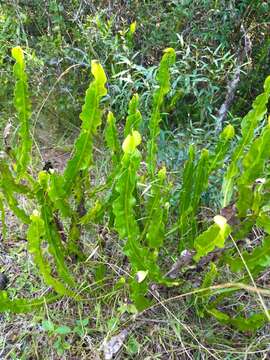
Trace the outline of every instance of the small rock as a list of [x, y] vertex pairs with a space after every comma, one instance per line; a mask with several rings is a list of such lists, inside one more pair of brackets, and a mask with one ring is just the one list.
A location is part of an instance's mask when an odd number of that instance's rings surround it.
[[109, 341], [105, 341], [105, 342], [103, 345], [104, 358], [105, 360], [109, 360], [113, 359], [114, 355], [116, 355], [123, 345], [124, 342], [128, 334], [128, 331], [125, 329], [122, 331], [117, 335], [112, 337]]

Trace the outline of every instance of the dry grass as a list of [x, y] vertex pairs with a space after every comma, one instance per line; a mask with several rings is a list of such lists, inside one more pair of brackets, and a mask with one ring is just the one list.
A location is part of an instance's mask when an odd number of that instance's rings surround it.
[[[2, 314], [0, 325], [0, 359], [49, 359], [103, 359], [103, 342], [120, 333], [125, 328], [128, 332], [128, 336], [115, 358], [120, 359], [257, 359], [268, 359], [270, 355], [269, 342], [270, 338], [268, 325], [256, 333], [242, 333], [223, 325], [208, 317], [200, 319], [196, 314], [196, 290], [188, 284], [179, 288], [166, 289], [161, 287], [152, 289], [149, 294], [155, 303], [151, 308], [139, 314], [134, 312], [128, 299], [125, 287], [116, 288], [116, 281], [128, 272], [128, 268], [112, 234], [106, 233], [106, 246], [101, 250], [100, 239], [84, 237], [85, 250], [88, 255], [87, 262], [73, 266], [80, 288], [89, 289], [83, 294], [87, 294], [81, 303], [63, 298], [55, 304], [47, 305], [34, 313], [22, 315]], [[0, 248], [1, 270], [7, 274], [10, 281], [8, 289], [10, 296], [39, 296], [50, 291], [39, 279], [31, 259], [27, 254], [27, 244], [23, 239], [19, 239], [21, 232], [17, 229]], [[255, 288], [251, 286], [249, 290], [247, 286], [228, 300], [223, 301], [221, 309], [229, 313], [234, 313], [240, 310], [245, 313], [258, 310], [260, 307]], [[70, 334], [61, 337], [61, 342], [69, 347], [63, 354], [58, 355], [55, 345], [59, 335], [44, 331], [42, 322], [49, 319], [57, 326], [69, 326]], [[94, 270], [101, 262], [106, 268], [104, 280], [100, 283], [95, 282]], [[84, 326], [80, 335], [75, 332], [79, 319], [88, 319], [88, 324]], [[218, 283], [226, 283], [215, 288], [225, 288], [228, 280], [225, 270]], [[194, 275], [198, 278], [194, 283], [201, 280], [201, 274]], [[266, 296], [263, 301], [268, 302]], [[17, 227], [13, 225], [13, 230]]]

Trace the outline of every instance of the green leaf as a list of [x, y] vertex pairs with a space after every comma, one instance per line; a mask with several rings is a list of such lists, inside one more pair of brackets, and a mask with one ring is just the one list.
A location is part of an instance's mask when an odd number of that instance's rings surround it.
[[133, 194], [136, 183], [136, 173], [139, 167], [141, 159], [141, 156], [139, 152], [136, 148], [136, 142], [133, 136], [129, 134], [124, 143], [125, 154], [122, 159], [122, 165], [119, 177], [116, 183], [116, 191], [119, 195], [115, 200], [113, 204], [113, 210], [115, 217], [115, 227], [122, 239], [127, 237], [130, 241], [134, 241], [137, 239], [139, 232], [138, 226], [135, 218], [133, 209], [136, 202], [136, 200]]
[[138, 354], [140, 349], [140, 345], [138, 341], [137, 341], [135, 337], [131, 336], [128, 341], [127, 346], [127, 351], [129, 354], [130, 355], [134, 355]]
[[24, 55], [22, 50], [19, 46], [12, 49], [12, 56], [16, 62], [13, 69], [16, 82], [14, 93], [14, 104], [17, 111], [18, 116], [19, 120], [19, 129], [18, 133], [20, 141], [18, 146], [16, 150], [17, 166], [17, 171], [20, 176], [26, 169], [30, 161], [32, 142], [29, 127], [29, 120], [31, 116], [31, 106], [28, 93], [27, 74], [26, 76], [25, 70]]
[[213, 155], [210, 156], [209, 161], [209, 173], [211, 173], [218, 168], [222, 167], [222, 162], [223, 162], [226, 155], [227, 154], [231, 139], [234, 137], [235, 133], [233, 126], [229, 124], [224, 129], [220, 135], [219, 140], [216, 146], [216, 148]]
[[71, 333], [71, 328], [65, 325], [61, 325], [63, 326], [60, 326], [55, 329], [55, 333], [61, 335], [67, 335]]
[[196, 255], [194, 257], [194, 261], [199, 261], [201, 257], [206, 255], [215, 249], [215, 247], [222, 248], [224, 247], [224, 244], [231, 231], [231, 229], [227, 222], [225, 218], [219, 215], [214, 217], [215, 224], [211, 226], [194, 240], [194, 247], [196, 251]]
[[15, 299], [11, 300], [9, 299], [6, 291], [0, 291], [0, 312], [4, 312], [9, 311], [13, 313], [22, 313], [31, 312], [37, 309], [46, 304], [48, 304], [56, 301], [61, 298], [60, 297], [59, 295], [55, 296], [39, 297], [41, 298], [31, 299]]
[[133, 130], [138, 130], [139, 128], [139, 126], [142, 120], [142, 117], [140, 111], [138, 110], [139, 102], [139, 98], [138, 94], [134, 94], [130, 102], [129, 103], [128, 114], [128, 118], [127, 116], [124, 132], [124, 136], [126, 137], [130, 134], [131, 134]]
[[135, 33], [136, 29], [136, 21], [135, 21], [131, 23], [130, 26], [130, 33], [133, 34]]
[[85, 215], [81, 218], [80, 223], [84, 225], [85, 225], [91, 222], [95, 222], [99, 217], [102, 211], [103, 211], [102, 204], [97, 200], [93, 207], [89, 209]]
[[50, 173], [48, 189], [48, 194], [51, 201], [54, 205], [55, 209], [60, 210], [62, 216], [68, 218], [66, 217], [71, 217], [73, 212], [65, 197], [64, 182], [64, 180], [62, 176], [53, 171], [53, 172]]
[[175, 57], [176, 57], [174, 49], [170, 48], [164, 50], [164, 54], [160, 63], [157, 75], [157, 79], [159, 86], [155, 92], [153, 96], [152, 114], [149, 123], [150, 137], [147, 144], [148, 149], [147, 158], [147, 163], [148, 171], [153, 179], [155, 172], [156, 168], [157, 152], [157, 140], [160, 133], [160, 129], [159, 124], [161, 121], [161, 116], [160, 112], [164, 101], [165, 95], [169, 92], [170, 88], [170, 68], [175, 62]]
[[201, 197], [202, 192], [206, 189], [208, 185], [209, 169], [208, 159], [209, 157], [209, 153], [207, 149], [203, 149], [201, 155], [201, 156], [196, 167], [195, 172], [193, 179], [194, 184], [191, 202], [191, 205], [194, 213], [197, 210]]
[[128, 48], [131, 49], [132, 49], [133, 45], [133, 40], [134, 34], [136, 30], [136, 21], [135, 21], [131, 23], [128, 30], [126, 34], [127, 44]]
[[150, 300], [145, 297], [147, 293], [148, 289], [148, 283], [145, 281], [138, 283], [136, 279], [132, 279], [130, 282], [130, 292], [131, 298], [133, 301], [138, 311], [142, 311], [147, 308], [151, 304]]
[[179, 204], [180, 202], [179, 209], [180, 214], [179, 219], [179, 229], [180, 237], [184, 236], [188, 229], [188, 216], [192, 209], [192, 201], [191, 203], [193, 184], [193, 176], [195, 172], [195, 166], [194, 162], [195, 156], [195, 151], [194, 146], [191, 145], [189, 148], [189, 157], [184, 166], [182, 186], [180, 193]]
[[49, 332], [53, 332], [54, 330], [54, 325], [52, 321], [50, 320], [43, 320], [42, 323], [42, 329], [45, 331]]
[[180, 194], [180, 206], [179, 229], [180, 240], [179, 247], [181, 249], [186, 246], [191, 244], [186, 244], [186, 238], [191, 239], [196, 235], [197, 231], [197, 224], [196, 215], [200, 202], [202, 193], [206, 189], [208, 185], [209, 171], [209, 153], [207, 149], [203, 149], [200, 157], [195, 167], [194, 164], [194, 149], [191, 145], [189, 152], [189, 159], [186, 163], [184, 170], [183, 181], [183, 185]]
[[125, 139], [123, 143], [122, 148], [125, 154], [133, 154], [135, 151], [137, 147], [141, 142], [141, 136], [139, 132], [137, 131], [132, 131], [132, 133], [128, 135]]
[[241, 123], [242, 137], [232, 155], [231, 159], [231, 163], [226, 172], [223, 182], [222, 189], [223, 199], [222, 203], [222, 207], [226, 207], [229, 203], [231, 199], [233, 192], [233, 187], [235, 179], [240, 173], [239, 166], [239, 161], [243, 155], [246, 148], [251, 143], [254, 136], [254, 132], [257, 127], [264, 117], [267, 111], [267, 104], [269, 99], [270, 93], [270, 76], [268, 76], [265, 81], [264, 86], [264, 92], [258, 96], [255, 100], [252, 105], [252, 109], [248, 113], [243, 119]]
[[101, 285], [103, 283], [104, 283], [105, 276], [106, 272], [106, 265], [101, 263], [102, 264], [98, 264], [95, 270], [94, 277], [95, 277], [95, 281]]
[[105, 138], [107, 145], [107, 147], [111, 150], [113, 163], [115, 165], [119, 164], [120, 160], [121, 148], [118, 137], [117, 132], [115, 118], [112, 112], [109, 112], [107, 118], [107, 123], [105, 131]]
[[270, 217], [266, 214], [262, 212], [261, 212], [257, 218], [257, 223], [256, 221], [257, 226], [262, 228], [269, 236], [270, 234]]
[[262, 327], [268, 321], [265, 313], [260, 313], [254, 314], [247, 318], [241, 317], [243, 316], [238, 316], [233, 318], [228, 315], [225, 313], [218, 310], [214, 308], [211, 308], [206, 311], [213, 316], [220, 322], [223, 324], [231, 325], [241, 331], [255, 331]]
[[15, 182], [15, 180], [10, 170], [8, 165], [5, 161], [5, 159], [0, 158], [0, 188], [2, 189], [2, 193], [8, 205], [11, 210], [23, 223], [28, 224], [30, 223], [30, 219], [24, 210], [19, 207], [19, 204], [15, 194], [16, 193], [27, 195], [32, 198], [32, 195], [29, 188], [26, 186]]
[[166, 179], [166, 169], [164, 166], [158, 173], [157, 180], [153, 182], [149, 199], [147, 204], [147, 208], [146, 221], [142, 237], [146, 232], [146, 237], [149, 248], [158, 248], [162, 247], [164, 239], [165, 231], [165, 226], [167, 211], [166, 206], [168, 206], [167, 197], [167, 188], [165, 183]]
[[[242, 256], [246, 264], [246, 265], [252, 274], [253, 273], [258, 272], [270, 266], [270, 237], [268, 236], [264, 238], [263, 243], [261, 246], [257, 247], [250, 253], [246, 251], [242, 253]], [[243, 269], [245, 269], [245, 265], [240, 257], [236, 258], [235, 260], [235, 258], [228, 261], [230, 265], [232, 271], [238, 272], [239, 271]]]
[[269, 147], [270, 141], [270, 124], [268, 124], [263, 130], [261, 135], [252, 143], [250, 148], [243, 158], [242, 163], [243, 168], [240, 176], [238, 180], [239, 198], [237, 202], [237, 206], [238, 210], [240, 216], [244, 217], [249, 209], [251, 209], [253, 204], [255, 192], [254, 185], [256, 179], [264, 177], [266, 173], [265, 166], [270, 157]]
[[116, 331], [119, 325], [119, 321], [120, 322], [118, 317], [113, 317], [109, 319], [107, 323], [108, 328], [109, 332], [113, 332]]
[[[216, 278], [218, 274], [218, 271], [216, 265], [214, 263], [210, 263], [210, 268], [209, 270], [206, 274], [203, 281], [201, 288], [207, 288], [213, 285], [214, 281]], [[204, 293], [204, 297], [205, 295], [207, 293]]]
[[[211, 291], [209, 290], [202, 293], [204, 294], [201, 295], [198, 294], [196, 297], [196, 308], [198, 315], [204, 317], [205, 313], [205, 309], [209, 302], [211, 295]], [[200, 288], [201, 289], [206, 289], [213, 285], [214, 282], [218, 274], [218, 272], [217, 268], [215, 264], [211, 262], [209, 271], [205, 274], [202, 284]]]
[[56, 226], [53, 211], [52, 212], [53, 206], [48, 196], [48, 184], [50, 175], [44, 171], [39, 173], [39, 185], [36, 191], [36, 196], [40, 206], [40, 211], [41, 217], [44, 223], [44, 227], [45, 237], [49, 245], [49, 252], [53, 257], [55, 261], [57, 270], [59, 275], [68, 285], [73, 286], [75, 285], [74, 279], [71, 276], [65, 263], [65, 250], [62, 243], [60, 235]]
[[134, 212], [134, 208], [136, 201], [134, 195], [137, 179], [137, 171], [140, 165], [141, 157], [140, 152], [136, 149], [140, 142], [139, 132], [133, 131], [131, 135], [128, 135], [123, 144], [124, 155], [123, 155], [121, 163], [121, 169], [118, 177], [117, 178], [115, 189], [118, 196], [113, 202], [113, 211], [115, 218], [114, 225], [121, 239], [125, 240], [125, 243], [123, 251], [128, 258], [131, 264], [133, 277], [130, 282], [131, 296], [137, 308], [140, 309], [145, 308], [150, 302], [144, 297], [147, 291], [147, 284], [144, 282], [138, 283], [134, 274], [138, 271], [147, 271], [148, 269], [147, 265], [145, 265], [145, 258], [147, 258], [147, 249], [143, 248], [139, 241], [139, 229]]
[[71, 192], [72, 188], [80, 171], [88, 169], [92, 162], [93, 142], [95, 134], [96, 136], [97, 129], [101, 124], [101, 119], [102, 113], [99, 106], [101, 98], [107, 94], [107, 90], [105, 84], [107, 79], [104, 71], [101, 65], [96, 61], [92, 61], [91, 66], [91, 70], [94, 77], [94, 81], [90, 85], [86, 93], [84, 106], [80, 115], [80, 119], [82, 120], [81, 132], [74, 145], [73, 155], [69, 161], [64, 172], [64, 189], [67, 197]]
[[25, 185], [21, 184], [17, 182], [16, 181], [11, 170], [10, 169], [6, 158], [4, 158], [0, 157], [0, 175], [1, 185], [8, 188], [14, 192], [15, 193], [17, 193], [26, 195], [26, 194], [31, 197], [31, 189]]
[[35, 210], [31, 216], [31, 223], [28, 229], [27, 237], [29, 249], [29, 251], [33, 256], [34, 261], [38, 268], [40, 273], [43, 277], [47, 285], [52, 286], [57, 293], [61, 295], [67, 295], [75, 298], [75, 294], [72, 291], [65, 287], [65, 285], [51, 275], [52, 271], [48, 262], [44, 259], [42, 251], [42, 242], [45, 236], [45, 232], [44, 221], [40, 217], [39, 213]]

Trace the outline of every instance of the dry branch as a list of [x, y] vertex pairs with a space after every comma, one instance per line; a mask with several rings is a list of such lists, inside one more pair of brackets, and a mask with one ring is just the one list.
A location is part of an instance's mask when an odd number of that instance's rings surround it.
[[244, 41], [244, 46], [240, 47], [237, 57], [237, 64], [232, 80], [228, 83], [227, 87], [227, 91], [225, 99], [218, 111], [217, 119], [216, 132], [218, 133], [222, 130], [224, 122], [235, 97], [236, 90], [240, 81], [241, 68], [245, 61], [247, 57], [248, 60], [251, 49], [251, 41], [247, 32], [242, 23], [240, 30], [242, 34], [242, 38]]

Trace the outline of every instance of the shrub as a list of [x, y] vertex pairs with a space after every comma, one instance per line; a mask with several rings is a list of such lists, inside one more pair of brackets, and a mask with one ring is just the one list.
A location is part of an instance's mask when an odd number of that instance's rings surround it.
[[[169, 235], [178, 234], [174, 239], [175, 252], [183, 250], [179, 259], [189, 253], [194, 264], [207, 264], [208, 256], [217, 255], [235, 272], [247, 268], [252, 279], [269, 265], [269, 164], [270, 123], [264, 122], [270, 91], [270, 76], [266, 79], [263, 93], [256, 98], [249, 113], [242, 119], [241, 130], [228, 165], [224, 166], [225, 159], [228, 155], [231, 141], [234, 137], [234, 129], [230, 124], [224, 128], [214, 150], [196, 149], [192, 144], [189, 149], [189, 157], [184, 166], [181, 188], [166, 174], [166, 168], [160, 165], [157, 157], [162, 105], [166, 94], [170, 91], [170, 68], [175, 60], [175, 51], [170, 48], [165, 50], [156, 76], [158, 86], [153, 95], [148, 140], [143, 140], [139, 132], [142, 118], [138, 108], [139, 98], [136, 93], [130, 100], [127, 121], [123, 131], [124, 139], [121, 149], [115, 118], [112, 112], [108, 113], [105, 134], [106, 143], [111, 155], [111, 169], [104, 182], [89, 190], [89, 171], [94, 168], [93, 149], [94, 139], [102, 122], [103, 113], [101, 101], [107, 92], [105, 71], [97, 61], [92, 61], [91, 70], [94, 79], [87, 90], [81, 114], [81, 131], [74, 144], [73, 152], [62, 174], [48, 167], [36, 174], [31, 164], [34, 159], [30, 126], [31, 110], [23, 52], [18, 46], [11, 51], [15, 60], [14, 73], [16, 80], [14, 102], [19, 122], [16, 145], [6, 146], [6, 153], [1, 153], [0, 166], [0, 204], [3, 234], [6, 236], [5, 209], [9, 208], [26, 227], [28, 248], [41, 276], [52, 291], [52, 295], [35, 299], [10, 299], [6, 290], [0, 291], [0, 310], [18, 312], [30, 311], [43, 304], [44, 300], [50, 302], [66, 296], [83, 301], [68, 263], [71, 256], [79, 260], [86, 256], [80, 246], [80, 238], [83, 228], [87, 225], [97, 223], [103, 226], [107, 225], [117, 233], [122, 250], [129, 262], [128, 277], [124, 282], [128, 287], [131, 298], [138, 310], [143, 310], [151, 304], [148, 294], [149, 286], [154, 283], [166, 286], [179, 286], [184, 278], [174, 279], [166, 275], [159, 257], [163, 253]], [[239, 317], [231, 318], [217, 309], [218, 298], [212, 301], [211, 295], [223, 290], [222, 286], [212, 286], [218, 270], [213, 263], [198, 292], [204, 296], [200, 306], [199, 315], [211, 314], [222, 322], [231, 323], [241, 329], [256, 328], [269, 318], [267, 309], [246, 319]], [[209, 176], [221, 169], [225, 169], [221, 194], [221, 211], [213, 219], [212, 226], [200, 221], [199, 212], [202, 196], [209, 187]], [[251, 252], [238, 253], [238, 241], [244, 239], [254, 226], [260, 227], [265, 233], [264, 241]], [[228, 295], [242, 288], [249, 289], [246, 277], [240, 282], [233, 283], [229, 286]], [[33, 213], [19, 205], [20, 197], [26, 198]], [[146, 160], [146, 167], [142, 161], [142, 155]]]

